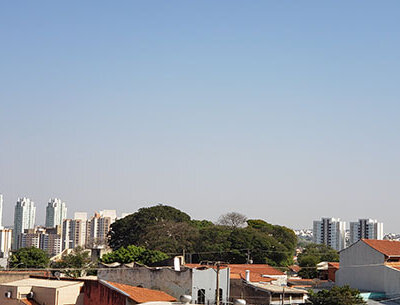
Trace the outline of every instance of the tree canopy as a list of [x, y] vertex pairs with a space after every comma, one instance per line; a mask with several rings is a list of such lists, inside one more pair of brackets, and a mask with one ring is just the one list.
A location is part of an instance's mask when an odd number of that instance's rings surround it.
[[339, 261], [339, 255], [337, 251], [323, 244], [316, 244], [312, 243], [307, 245], [304, 249], [302, 253], [298, 257], [298, 263], [300, 267], [304, 267], [299, 271], [299, 276], [306, 278], [317, 278], [317, 264], [324, 261], [331, 262], [335, 262]]
[[356, 305], [367, 304], [360, 295], [359, 290], [353, 289], [348, 286], [340, 287], [336, 286], [329, 290], [323, 290], [316, 293], [311, 291], [309, 297], [309, 301], [314, 305]]
[[110, 253], [108, 253], [102, 256], [101, 261], [104, 263], [109, 263], [118, 262], [124, 264], [134, 262], [147, 265], [167, 259], [168, 255], [160, 251], [154, 250], [148, 250], [143, 247], [139, 247], [131, 245], [127, 247], [122, 247]]
[[161, 226], [167, 223], [186, 223], [190, 222], [190, 216], [183, 212], [173, 207], [162, 205], [139, 209], [136, 213], [127, 216], [113, 223], [110, 230], [109, 235], [110, 238], [109, 243], [114, 250], [124, 246], [135, 245], [145, 245], [152, 242], [151, 236], [149, 237], [148, 233], [152, 231], [153, 229]]
[[[266, 263], [278, 266], [286, 266], [291, 264], [297, 241], [297, 237], [292, 230], [282, 226], [273, 225], [261, 220], [247, 220], [247, 226], [242, 226], [240, 222], [234, 224], [227, 222], [225, 226], [219, 223], [215, 224], [206, 220], [191, 220], [190, 216], [179, 210], [168, 206], [159, 205], [147, 208], [142, 208], [137, 212], [115, 222], [112, 226], [109, 234], [110, 240], [110, 245], [115, 251], [124, 248], [120, 253], [123, 257], [128, 249], [132, 245], [150, 250], [158, 250], [172, 256], [183, 252], [192, 253], [186, 260], [196, 263], [205, 260], [221, 260], [233, 263], [245, 263], [251, 260], [255, 263]], [[246, 219], [245, 215], [241, 215], [241, 220]], [[110, 255], [109, 261], [115, 260]], [[125, 259], [120, 259], [122, 263]]]
[[34, 247], [30, 247], [28, 248], [21, 248], [12, 254], [9, 260], [9, 264], [10, 268], [21, 269], [46, 269], [49, 265], [49, 258], [47, 254], [44, 250]]
[[60, 271], [66, 275], [75, 278], [87, 275], [89, 273], [91, 273], [96, 266], [91, 260], [90, 253], [81, 247], [77, 247], [70, 253], [62, 256], [61, 260], [57, 261], [52, 264], [52, 268], [61, 269]]
[[233, 228], [237, 228], [244, 227], [246, 224], [247, 218], [245, 215], [235, 212], [231, 212], [220, 216], [217, 223], [220, 225], [227, 226], [229, 226]]

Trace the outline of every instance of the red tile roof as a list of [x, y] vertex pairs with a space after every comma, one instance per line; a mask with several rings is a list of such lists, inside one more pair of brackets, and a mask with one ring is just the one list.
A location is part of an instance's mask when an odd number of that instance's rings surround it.
[[328, 262], [328, 268], [330, 268], [330, 267], [334, 269], [339, 269], [339, 262]]
[[175, 298], [162, 291], [160, 291], [144, 288], [131, 286], [129, 285], [112, 282], [107, 281], [107, 283], [115, 288], [124, 292], [129, 295], [132, 300], [138, 303], [158, 301], [175, 302], [176, 300]]
[[290, 265], [292, 266], [288, 266], [288, 267], [291, 271], [298, 272], [301, 270], [301, 267], [297, 265]]
[[387, 256], [391, 257], [396, 256], [396, 257], [400, 257], [400, 241], [382, 240], [362, 239], [362, 241], [374, 249]]
[[27, 299], [20, 299], [20, 300], [23, 304], [30, 305], [41, 305], [39, 304], [33, 300]]
[[[246, 270], [250, 270], [250, 282], [270, 282], [274, 280], [274, 279], [267, 276], [285, 275], [284, 273], [266, 264], [227, 264], [226, 266], [230, 268], [230, 279], [245, 279]], [[207, 265], [193, 264], [186, 264], [184, 265], [190, 268], [207, 268]], [[209, 266], [210, 269], [213, 266]]]
[[257, 274], [261, 274], [265, 276], [278, 275], [284, 275], [284, 273], [266, 264], [229, 264], [228, 266], [230, 269], [231, 274], [234, 273], [244, 274], [245, 275], [246, 270], [250, 270], [250, 275], [253, 273]]

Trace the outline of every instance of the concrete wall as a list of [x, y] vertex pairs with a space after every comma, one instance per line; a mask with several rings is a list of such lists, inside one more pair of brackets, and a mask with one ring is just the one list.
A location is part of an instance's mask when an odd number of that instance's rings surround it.
[[32, 290], [34, 294], [33, 300], [34, 299], [37, 303], [41, 304], [52, 305], [59, 305], [57, 304], [56, 303], [56, 296], [57, 290], [56, 288], [38, 287], [34, 287], [33, 285]]
[[400, 294], [400, 271], [394, 268], [384, 265], [384, 255], [373, 249], [362, 241], [357, 242], [340, 253], [340, 268], [336, 273], [336, 285], [341, 286], [348, 285], [353, 288], [356, 288], [363, 291], [380, 292], [386, 293], [389, 297]]
[[384, 272], [384, 291], [385, 293], [389, 298], [394, 297], [398, 297], [400, 293], [400, 270], [387, 266], [383, 266]]
[[366, 291], [383, 292], [384, 290], [384, 272], [382, 264], [384, 263], [384, 255], [369, 246], [361, 240], [340, 252], [340, 268], [336, 273], [336, 285], [341, 286], [348, 285], [353, 288]]
[[136, 286], [163, 291], [176, 298], [179, 299], [181, 295], [192, 295], [192, 269], [186, 269], [178, 272], [168, 268], [159, 268], [133, 267], [135, 268], [117, 269], [98, 270], [98, 278], [103, 280]]
[[58, 302], [56, 305], [72, 304], [79, 305], [83, 305], [83, 300], [84, 296], [82, 292], [82, 295], [81, 292], [82, 288], [84, 284], [83, 282], [78, 284], [59, 288], [57, 290], [58, 295], [57, 296]]
[[377, 264], [383, 264], [385, 259], [384, 255], [379, 252], [360, 240], [356, 243], [345, 249], [340, 252], [340, 270], [343, 267], [358, 265]]
[[247, 304], [260, 305], [270, 304], [270, 301], [272, 298], [271, 294], [265, 291], [261, 290], [257, 290], [253, 287], [245, 284], [242, 279], [232, 279], [230, 286], [231, 291], [230, 296], [230, 301], [233, 302], [237, 299], [245, 299]]
[[38, 271], [40, 272], [32, 271], [0, 271], [0, 284], [25, 279], [30, 277], [30, 275], [44, 276], [48, 275], [46, 271]]
[[[191, 292], [193, 302], [196, 302], [198, 297], [198, 292], [201, 288], [205, 290], [205, 304], [214, 304], [216, 300], [216, 270], [209, 268], [211, 269], [193, 269], [193, 283], [192, 294]], [[228, 267], [220, 270], [219, 278], [220, 282], [219, 285], [223, 292], [222, 297], [222, 302], [225, 303], [228, 301], [229, 297], [230, 283], [229, 276], [230, 276]]]
[[384, 279], [384, 270], [385, 266], [370, 266], [348, 267], [341, 267], [336, 273], [336, 285], [341, 286], [348, 285], [353, 288], [356, 288], [363, 291], [379, 292], [383, 292], [385, 290]]

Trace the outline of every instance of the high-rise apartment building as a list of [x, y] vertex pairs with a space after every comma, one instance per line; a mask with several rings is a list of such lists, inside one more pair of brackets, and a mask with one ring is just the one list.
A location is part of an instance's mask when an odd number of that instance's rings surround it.
[[4, 258], [9, 256], [9, 252], [11, 251], [12, 239], [12, 229], [9, 229], [4, 228], [0, 229], [0, 257]]
[[84, 248], [86, 244], [86, 231], [87, 221], [80, 219], [65, 219], [63, 223], [62, 234], [62, 249], [73, 249], [79, 246]]
[[313, 240], [315, 243], [322, 244], [329, 246], [338, 251], [344, 249], [346, 245], [345, 241], [346, 223], [338, 218], [337, 219], [333, 218], [322, 218], [321, 220], [313, 222]]
[[20, 234], [19, 243], [20, 241], [19, 248], [26, 247], [34, 247], [39, 248], [47, 252], [49, 256], [53, 256], [58, 255], [61, 251], [62, 247], [61, 240], [61, 230], [59, 226], [55, 228], [49, 228], [39, 227], [32, 229], [25, 230], [25, 232]]
[[358, 222], [350, 222], [350, 244], [354, 243], [361, 239], [374, 239], [383, 240], [383, 223], [377, 221], [372, 219], [359, 219]]
[[20, 234], [22, 233], [27, 229], [33, 229], [35, 222], [36, 208], [33, 201], [28, 198], [18, 198], [15, 208], [14, 219], [13, 242], [13, 249], [18, 249], [19, 241]]
[[95, 215], [88, 221], [87, 230], [87, 245], [92, 248], [96, 248], [101, 247], [107, 244], [108, 237], [107, 235], [110, 229], [111, 224], [116, 220], [116, 210], [104, 210], [99, 213], [95, 213]]
[[63, 220], [67, 218], [67, 208], [65, 202], [64, 203], [61, 199], [55, 198], [51, 198], [53, 199], [50, 199], [46, 208], [46, 217], [45, 226], [48, 228], [53, 228], [57, 226], [62, 226], [63, 222]]

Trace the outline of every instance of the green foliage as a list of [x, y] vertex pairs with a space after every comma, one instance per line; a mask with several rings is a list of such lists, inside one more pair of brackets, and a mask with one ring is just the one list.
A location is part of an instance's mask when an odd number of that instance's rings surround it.
[[166, 222], [173, 222], [177, 223], [186, 222], [190, 222], [190, 216], [179, 210], [169, 206], [161, 205], [140, 209], [135, 213], [127, 216], [113, 223], [109, 234], [110, 239], [109, 244], [113, 249], [117, 249], [121, 247], [126, 247], [130, 245], [145, 246], [152, 241], [147, 234], [151, 231], [150, 228], [153, 227], [153, 228]]
[[355, 289], [351, 289], [349, 286], [339, 287], [335, 286], [330, 290], [323, 290], [316, 293], [310, 291], [309, 300], [313, 305], [356, 305], [367, 304], [360, 295], [359, 291]]
[[89, 273], [93, 273], [93, 269], [96, 266], [91, 260], [89, 251], [86, 250], [81, 247], [76, 247], [70, 254], [66, 254], [62, 256], [61, 260], [53, 263], [52, 266], [53, 269], [61, 269], [61, 272], [70, 277], [76, 278], [87, 275]]
[[299, 276], [303, 278], [310, 279], [317, 278], [318, 274], [316, 265], [320, 262], [318, 258], [315, 256], [307, 255], [309, 256], [303, 256], [301, 260], [300, 267], [302, 267], [298, 273]]
[[299, 271], [299, 275], [303, 278], [316, 278], [318, 274], [317, 271], [316, 265], [321, 262], [325, 261], [330, 262], [335, 262], [339, 261], [339, 255], [337, 251], [325, 245], [321, 244], [315, 244], [313, 243], [306, 246], [301, 254], [299, 254], [298, 259], [299, 266], [303, 268]]
[[152, 226], [149, 226], [147, 231], [142, 237], [144, 241], [141, 245], [145, 246], [147, 248], [151, 249], [160, 250], [164, 252], [170, 253], [181, 254], [184, 250], [189, 251], [193, 251], [193, 247], [196, 240], [198, 236], [198, 229], [194, 227], [188, 222], [181, 222], [165, 221], [167, 222], [158, 223]]
[[46, 252], [38, 248], [31, 247], [29, 248], [21, 248], [12, 254], [9, 260], [9, 265], [11, 269], [46, 269], [49, 265], [49, 258]]
[[139, 247], [131, 245], [127, 247], [122, 247], [110, 253], [108, 253], [102, 256], [101, 261], [104, 263], [109, 263], [118, 262], [124, 264], [134, 262], [146, 265], [167, 259], [168, 255], [160, 251], [154, 250], [148, 250], [143, 247]]
[[317, 258], [319, 263], [320, 262], [324, 261], [331, 262], [338, 262], [339, 260], [339, 256], [338, 252], [330, 247], [323, 244], [316, 244], [312, 243], [312, 244], [307, 245], [299, 256], [298, 259], [300, 264], [301, 261], [303, 257], [308, 256], [313, 256]]
[[[190, 216], [172, 207], [162, 205], [158, 205], [153, 207], [143, 208], [137, 212], [117, 221], [111, 226], [110, 237], [110, 246], [115, 250], [122, 248], [119, 258], [105, 258], [108, 262], [115, 261], [123, 262], [132, 260], [131, 255], [125, 254], [129, 246], [143, 247], [150, 250], [158, 250], [165, 253], [178, 254], [184, 251], [195, 253], [188, 261], [197, 262], [208, 260], [220, 260], [232, 263], [245, 263], [250, 259], [255, 263], [266, 263], [278, 266], [286, 266], [291, 264], [297, 242], [297, 238], [292, 230], [282, 226], [272, 225], [262, 220], [247, 220], [247, 227], [241, 227], [242, 220], [247, 218], [243, 215], [234, 214], [235, 218], [230, 217], [226, 225], [216, 225], [209, 221], [190, 220]], [[136, 262], [138, 257], [132, 254]], [[234, 220], [236, 225], [231, 225]], [[224, 215], [232, 215], [229, 213]]]

